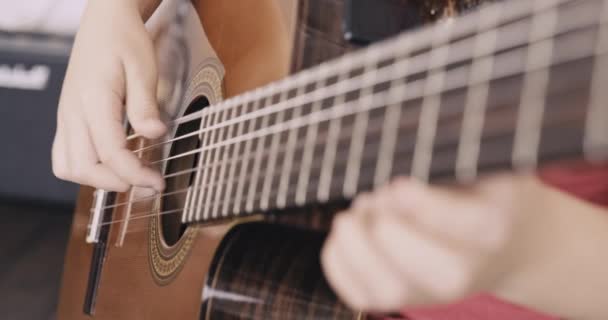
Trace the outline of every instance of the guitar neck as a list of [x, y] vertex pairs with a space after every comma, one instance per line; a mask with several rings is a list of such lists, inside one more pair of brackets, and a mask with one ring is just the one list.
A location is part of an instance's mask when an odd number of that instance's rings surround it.
[[608, 158], [608, 92], [600, 87], [608, 81], [608, 0], [522, 0], [496, 3], [457, 19], [447, 21], [417, 32], [405, 34], [327, 63], [183, 118], [179, 122], [202, 121], [202, 142], [196, 176], [183, 218], [183, 222], [203, 222], [238, 215], [351, 197], [359, 192], [371, 189], [399, 175], [413, 176], [423, 181], [444, 178], [465, 182], [473, 181], [482, 171], [504, 169], [532, 171], [542, 162], [583, 155], [598, 162]]

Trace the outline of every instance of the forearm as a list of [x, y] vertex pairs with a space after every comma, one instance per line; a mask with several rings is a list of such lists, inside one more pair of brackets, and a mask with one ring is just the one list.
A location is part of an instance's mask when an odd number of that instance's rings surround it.
[[535, 215], [538, 221], [534, 238], [522, 239], [519, 252], [522, 256], [517, 258], [525, 263], [520, 264], [499, 288], [497, 293], [504, 298], [556, 316], [572, 319], [608, 319], [608, 310], [606, 306], [608, 290], [608, 252], [605, 247], [608, 243], [608, 214], [605, 209], [593, 206], [548, 188], [543, 192], [540, 206], [528, 211], [528, 214]]

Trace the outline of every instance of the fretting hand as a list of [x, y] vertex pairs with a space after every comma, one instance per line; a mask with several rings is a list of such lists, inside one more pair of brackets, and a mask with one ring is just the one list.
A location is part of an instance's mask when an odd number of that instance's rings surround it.
[[144, 26], [143, 17], [152, 5], [152, 0], [95, 0], [89, 2], [76, 38], [60, 99], [56, 132], [52, 155], [54, 174], [60, 178], [113, 191], [125, 191], [132, 185], [151, 187], [157, 190], [165, 188], [163, 180], [158, 172], [143, 165], [133, 153], [126, 149], [126, 138], [123, 126], [123, 115], [125, 108], [127, 117], [135, 132], [149, 138], [157, 138], [164, 134], [166, 127], [160, 120], [156, 97], [157, 69], [152, 40]]
[[[509, 176], [491, 177], [472, 187], [462, 188], [431, 187], [409, 179], [399, 179], [372, 193], [360, 195], [349, 209], [336, 217], [322, 254], [322, 263], [329, 282], [343, 300], [355, 309], [370, 311], [397, 311], [404, 308], [452, 302], [479, 292], [493, 293], [511, 301], [546, 312], [578, 319], [606, 313], [600, 309], [602, 296], [592, 293], [599, 288], [608, 288], [605, 265], [608, 261], [607, 254], [598, 254], [608, 239], [608, 222], [606, 210], [582, 202], [549, 188], [533, 177]], [[564, 294], [564, 285], [574, 294]]]

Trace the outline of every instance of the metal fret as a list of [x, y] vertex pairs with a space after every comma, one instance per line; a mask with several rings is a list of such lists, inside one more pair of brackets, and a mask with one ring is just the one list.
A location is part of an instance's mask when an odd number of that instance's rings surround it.
[[[394, 156], [394, 151], [398, 140], [399, 126], [401, 119], [402, 106], [400, 102], [396, 102], [388, 105], [384, 118], [384, 122], [382, 128], [379, 151], [378, 160], [374, 177], [374, 186], [378, 187], [386, 182], [390, 177], [392, 169]], [[404, 101], [407, 88], [404, 90], [399, 90], [400, 86], [397, 85], [398, 80], [404, 81], [395, 76], [395, 80], [391, 80], [387, 101]], [[409, 65], [406, 57], [403, 69], [394, 68], [392, 72], [397, 73], [402, 71], [407, 73]]]
[[600, 21], [603, 22], [599, 27], [598, 38], [595, 50], [595, 63], [592, 78], [592, 83], [590, 99], [585, 127], [584, 144], [584, 149], [586, 157], [591, 161], [601, 161], [608, 158], [608, 91], [605, 87], [608, 82], [608, 51], [608, 27], [605, 23], [608, 19], [608, 4], [604, 0], [602, 13]]
[[[530, 35], [526, 68], [527, 72], [523, 82], [523, 91], [519, 109], [514, 140], [514, 145], [512, 161], [516, 168], [526, 170], [535, 168], [537, 164], [542, 124], [545, 106], [545, 95], [549, 81], [551, 60], [553, 55], [553, 39], [552, 34], [555, 30], [558, 13], [554, 8], [534, 15]], [[535, 9], [538, 13], [545, 9], [542, 1], [537, 1]]]
[[494, 65], [494, 57], [493, 53], [496, 47], [498, 30], [494, 27], [499, 18], [500, 12], [497, 7], [491, 6], [483, 9], [479, 16], [480, 18], [473, 57], [464, 113], [456, 163], [456, 177], [460, 182], [465, 183], [471, 182], [477, 177], [477, 173], [481, 140], [484, 125], [486, 104], [488, 99], [489, 89], [489, 83]]
[[[229, 157], [229, 151], [232, 146], [233, 149], [237, 146], [233, 145], [224, 147], [223, 152], [221, 147], [217, 152], [220, 153], [221, 161], [219, 172], [219, 179], [217, 187], [215, 191], [215, 198], [212, 213], [214, 218], [221, 214], [219, 211], [221, 202], [221, 198], [223, 194], [223, 190], [226, 168], [230, 160]], [[231, 107], [226, 113], [229, 111], [228, 119], [234, 118], [238, 103], [239, 98], [237, 97], [235, 100], [235, 106]], [[234, 124], [224, 128], [227, 134], [225, 139], [230, 139], [234, 130], [235, 125]], [[220, 137], [221, 140], [221, 134]]]
[[[258, 142], [256, 150], [255, 155], [252, 174], [250, 181], [249, 190], [247, 199], [246, 204], [246, 210], [251, 212], [254, 208], [254, 195], [260, 190], [256, 190], [259, 177], [260, 170], [266, 135], [261, 135], [263, 136], [258, 137]], [[262, 129], [268, 127], [269, 115], [267, 114], [262, 117], [261, 124]], [[273, 104], [269, 95], [265, 100], [267, 101], [267, 105]]]
[[[369, 117], [369, 111], [358, 112], [356, 116], [350, 145], [345, 177], [343, 188], [343, 195], [348, 198], [353, 196], [357, 190], [359, 174], [361, 167], [361, 162]], [[363, 105], [371, 105], [373, 97], [373, 86], [375, 82], [377, 73], [375, 72], [367, 72], [373, 69], [378, 61], [378, 55], [373, 51], [369, 51], [370, 56], [368, 57], [367, 64], [365, 68], [365, 75], [363, 79], [363, 88], [360, 93], [357, 103]]]
[[[205, 187], [205, 203], [202, 208], [203, 208], [203, 216], [205, 220], [209, 218], [209, 214], [213, 204], [213, 200], [212, 198], [217, 188], [209, 187], [211, 184], [215, 184], [216, 174], [218, 169], [218, 165], [217, 165], [221, 149], [222, 148], [216, 148], [210, 152], [214, 153], [213, 154], [213, 159], [211, 163], [211, 169], [209, 181], [203, 184]], [[211, 141], [214, 143], [218, 143], [221, 138], [221, 134], [226, 127], [221, 127], [217, 129], [212, 131]], [[226, 116], [228, 112], [228, 109], [222, 109], [218, 111], [219, 115], [219, 119], [218, 123], [226, 122]]]
[[[237, 143], [233, 145], [232, 154], [229, 158], [231, 163], [226, 183], [226, 187], [223, 207], [222, 210], [222, 215], [227, 216], [229, 212], [230, 208], [229, 209], [232, 194], [233, 184], [236, 168], [239, 164], [237, 160], [239, 155], [239, 151], [242, 143]], [[237, 131], [236, 136], [240, 136], [243, 132], [244, 122], [239, 122], [237, 125]], [[242, 104], [240, 107], [242, 111], [246, 108], [246, 104], [243, 104], [243, 100], [247, 99], [239, 99], [237, 105]], [[237, 214], [238, 212], [233, 211], [234, 214]]]
[[[313, 123], [307, 127], [301, 167], [299, 171], [295, 200], [297, 205], [301, 205], [305, 203], [306, 199], [306, 195], [310, 178], [311, 162], [312, 164], [314, 149], [318, 131], [318, 123]], [[311, 113], [318, 112], [321, 108], [320, 90], [316, 90], [312, 97], [314, 97], [311, 109]], [[323, 68], [319, 70], [320, 77], [319, 81], [315, 86], [315, 88], [323, 88], [326, 82], [326, 76], [328, 73], [328, 68]]]
[[[322, 162], [318, 192], [317, 198], [321, 201], [325, 201], [329, 200], [334, 164], [338, 143], [338, 139], [341, 128], [341, 117], [334, 117], [330, 122], [328, 132], [328, 136]], [[348, 78], [348, 72], [352, 66], [351, 61], [347, 59], [342, 61], [343, 65], [341, 67], [347, 71], [342, 73], [338, 78], [337, 83], [338, 92], [342, 92], [345, 91], [341, 88], [345, 86], [344, 80]], [[338, 94], [334, 100], [334, 105], [340, 105], [344, 103], [345, 99], [345, 94]], [[332, 108], [332, 110], [337, 111], [337, 108]]]
[[[194, 193], [190, 200], [191, 203], [196, 203], [188, 213], [188, 221], [192, 221], [195, 217], [197, 221], [200, 217], [200, 213], [201, 209], [200, 205], [202, 202], [202, 194], [203, 190], [200, 187], [206, 178], [205, 173], [205, 160], [208, 160], [208, 154], [201, 152], [199, 154], [199, 159], [197, 167], [197, 171], [195, 179], [194, 188], [198, 191]], [[201, 129], [212, 124], [215, 117], [215, 113], [213, 109], [209, 108], [202, 111], [207, 111], [202, 114]], [[201, 148], [209, 144], [210, 134], [208, 133], [198, 138], [202, 140]]]
[[[269, 206], [271, 187], [272, 184], [277, 157], [278, 150], [281, 133], [275, 133], [272, 138], [267, 169], [265, 175], [263, 184], [262, 193], [260, 204], [260, 208], [265, 211]], [[285, 115], [285, 110], [282, 110], [277, 113], [276, 119], [276, 123], [282, 123], [284, 119]], [[283, 90], [278, 101], [279, 103], [287, 99], [287, 90]]]
[[[240, 171], [234, 203], [234, 212], [237, 213], [242, 211], [241, 206], [242, 198], [244, 195], [245, 176], [247, 175], [248, 160], [247, 162], [246, 160], [251, 152], [251, 146], [252, 140], [248, 138], [245, 142], [243, 158]], [[250, 112], [256, 111], [259, 107], [261, 101], [262, 100], [258, 99], [253, 102], [253, 107]], [[253, 132], [256, 119], [255, 118], [250, 121], [247, 132]]]
[[[426, 182], [429, 178], [436, 130], [439, 119], [439, 111], [441, 103], [441, 91], [444, 85], [445, 71], [445, 62], [448, 58], [449, 45], [438, 46], [434, 45], [429, 59], [429, 69], [431, 70], [439, 66], [441, 69], [429, 75], [426, 81], [423, 100], [421, 109], [417, 135], [414, 152], [411, 175], [422, 181]], [[445, 25], [444, 28], [437, 28], [434, 40], [443, 43], [443, 37], [449, 37], [449, 25]]]
[[[291, 171], [293, 164], [293, 160], [294, 156], [297, 137], [297, 128], [288, 129], [289, 131], [287, 146], [285, 153], [284, 165], [282, 169], [277, 199], [277, 207], [282, 208], [286, 206], [287, 200], [288, 185]], [[296, 107], [293, 111], [293, 119], [297, 119], [301, 114], [301, 108]], [[303, 85], [297, 89], [296, 98], [306, 93], [305, 92], [305, 86]], [[307, 81], [302, 80], [303, 83]]]

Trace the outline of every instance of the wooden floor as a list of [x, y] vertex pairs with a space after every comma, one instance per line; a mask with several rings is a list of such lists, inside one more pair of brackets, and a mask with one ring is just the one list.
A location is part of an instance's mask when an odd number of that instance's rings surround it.
[[19, 204], [7, 204], [0, 201], [0, 267], [0, 318], [5, 319], [33, 320], [54, 319], [54, 312], [57, 302], [57, 296], [64, 254], [71, 220], [72, 210], [68, 208], [61, 208], [50, 206]]

